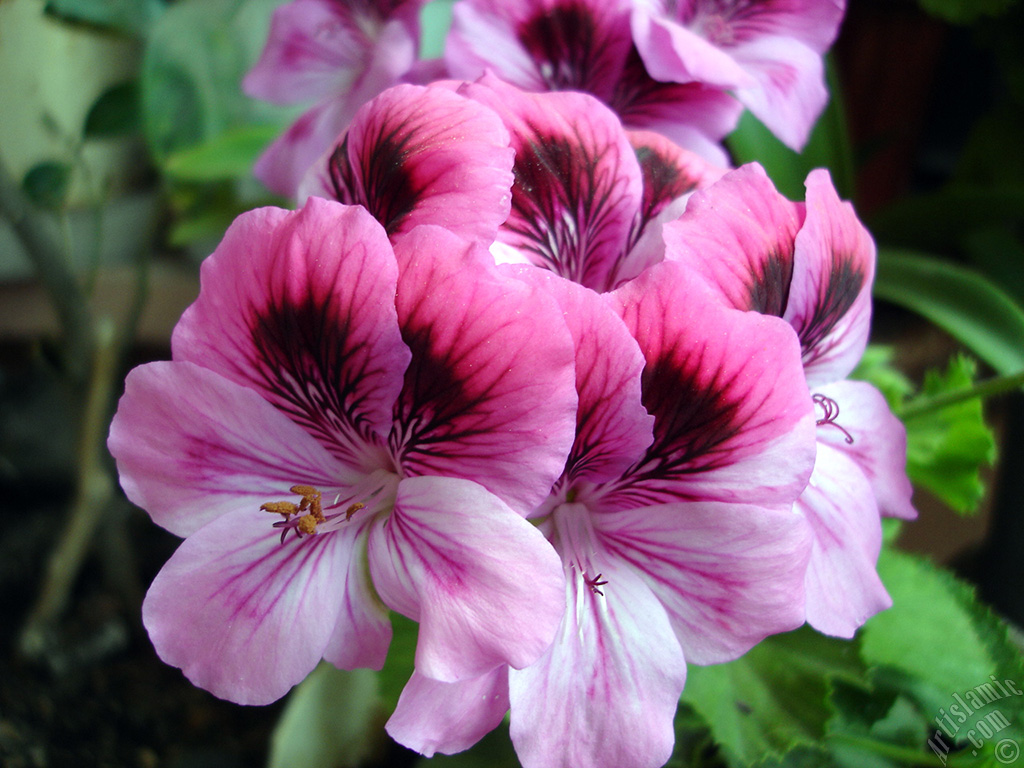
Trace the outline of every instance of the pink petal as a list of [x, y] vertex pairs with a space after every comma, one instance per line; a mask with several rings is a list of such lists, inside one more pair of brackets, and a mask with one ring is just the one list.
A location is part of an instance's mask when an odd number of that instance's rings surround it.
[[610, 554], [633, 566], [667, 610], [688, 662], [700, 664], [721, 663], [738, 657], [769, 635], [794, 629], [804, 622], [804, 580], [811, 544], [810, 529], [802, 517], [789, 509], [708, 502], [693, 502], [656, 505], [595, 515], [594, 524], [603, 536]]
[[597, 293], [543, 270], [525, 266], [514, 272], [519, 278], [544, 289], [557, 300], [574, 341], [576, 352], [576, 387], [579, 399], [575, 442], [566, 465], [565, 478], [599, 483], [617, 478], [639, 459], [652, 440], [653, 419], [644, 408], [641, 401], [640, 375], [644, 364], [643, 355], [628, 330], [609, 304]]
[[348, 565], [344, 580], [343, 594], [338, 619], [323, 655], [325, 660], [342, 669], [368, 668], [379, 670], [383, 667], [392, 635], [389, 613], [377, 596], [370, 579], [366, 553], [367, 545], [367, 526], [361, 526], [361, 530], [348, 532], [336, 545], [338, 549], [347, 548], [345, 559]]
[[387, 732], [395, 741], [430, 758], [436, 753], [453, 754], [467, 749], [500, 724], [509, 707], [508, 684], [508, 667], [501, 666], [478, 677], [458, 682], [448, 683], [432, 680], [415, 671], [403, 690], [395, 710], [386, 725]]
[[[188, 536], [221, 515], [242, 510], [257, 511], [262, 503], [289, 497], [291, 485], [334, 486], [352, 477], [348, 469], [331, 456], [317, 441], [257, 393], [232, 382], [211, 371], [186, 362], [156, 362], [134, 369], [127, 377], [125, 391], [111, 426], [108, 446], [117, 463], [121, 484], [130, 500], [147, 511], [156, 523], [180, 536]], [[262, 512], [269, 526], [271, 518]]]
[[533, 662], [552, 641], [564, 608], [564, 580], [559, 559], [540, 531], [483, 487], [469, 481], [447, 477], [413, 477], [400, 481], [393, 515], [371, 531], [369, 545], [372, 580], [386, 605], [420, 623], [415, 668], [424, 676], [444, 682], [463, 681], [485, 673], [504, 663], [520, 668]]
[[867, 342], [870, 326], [871, 302], [871, 284], [874, 276], [875, 248], [870, 235], [857, 218], [851, 205], [840, 200], [832, 185], [827, 171], [819, 168], [807, 177], [807, 212], [805, 221], [796, 238], [792, 286], [784, 318], [792, 324], [800, 336], [808, 383], [811, 387], [844, 379], [859, 361]]
[[612, 295], [627, 325], [645, 353], [647, 363], [643, 376], [643, 402], [655, 419], [655, 440], [641, 464], [629, 476], [625, 496], [654, 503], [689, 498], [763, 504], [791, 504], [805, 485], [814, 461], [814, 419], [799, 359], [798, 340], [790, 327], [776, 318], [734, 310], [717, 303], [699, 277], [674, 262], [664, 262], [649, 269]]
[[[917, 513], [911, 503], [913, 488], [906, 474], [906, 430], [901, 421], [893, 415], [881, 393], [868, 383], [853, 381], [842, 381], [815, 387], [814, 392], [828, 397], [837, 405], [839, 412], [835, 420], [842, 430], [830, 425], [819, 425], [817, 433], [819, 445], [824, 443], [850, 458], [867, 479], [882, 515], [908, 519], [916, 519]], [[846, 432], [853, 439], [852, 444], [846, 441]], [[823, 416], [819, 409], [819, 419]]]
[[878, 508], [870, 485], [853, 460], [826, 444], [819, 443], [817, 461], [808, 486], [797, 502], [797, 508], [809, 522], [814, 534], [812, 552], [806, 578], [808, 623], [823, 633], [848, 638], [872, 615], [891, 606], [891, 601], [875, 570], [882, 538]]
[[249, 510], [225, 514], [186, 539], [156, 577], [143, 603], [143, 621], [158, 654], [167, 663], [181, 668], [190, 681], [218, 696], [242, 704], [266, 704], [279, 698], [312, 671], [322, 655], [339, 614], [340, 585], [344, 583], [346, 549], [340, 533], [310, 536], [281, 543], [265, 511]]
[[467, 86], [465, 93], [499, 112], [510, 132], [515, 155], [512, 212], [497, 236], [500, 241], [527, 254], [531, 262], [599, 291], [610, 290], [617, 281], [616, 268], [625, 250], [633, 221], [642, 199], [640, 168], [616, 116], [593, 97], [577, 93], [529, 94], [488, 77], [479, 85]]
[[685, 681], [686, 667], [680, 645], [674, 637], [665, 610], [635, 573], [610, 559], [599, 561], [603, 578], [608, 580], [601, 595], [591, 591], [577, 572], [565, 591], [568, 607], [558, 635], [549, 652], [528, 669], [510, 672], [511, 737], [524, 768], [571, 765], [575, 768], [656, 768], [669, 760], [674, 742], [673, 719]]
[[376, 468], [380, 462], [368, 455], [368, 447], [382, 442], [392, 426], [391, 410], [399, 392], [410, 354], [401, 339], [394, 303], [398, 269], [385, 232], [364, 210], [312, 198], [302, 210], [291, 212], [266, 207], [242, 215], [231, 226], [213, 256], [203, 263], [201, 295], [180, 320], [171, 341], [175, 359], [195, 362], [257, 392], [326, 445], [337, 456], [352, 467]]
[[[507, 132], [498, 116], [487, 108], [446, 89], [401, 85], [388, 90], [360, 108], [344, 140], [318, 161], [300, 188], [300, 200], [312, 194], [366, 207], [393, 237], [419, 224], [437, 224], [463, 236], [489, 244], [508, 215], [511, 196], [513, 153]], [[473, 216], [465, 216], [467, 210], [475, 211]]]
[[398, 310], [404, 338], [414, 354], [395, 416], [394, 449], [406, 474], [463, 477], [479, 483], [524, 515], [543, 500], [561, 472], [574, 439], [577, 402], [573, 343], [557, 305], [545, 292], [499, 273], [487, 252], [439, 228], [423, 226], [402, 237], [395, 246], [402, 272], [398, 295]]
[[698, 272], [729, 306], [781, 317], [787, 309], [793, 272], [794, 242], [804, 217], [802, 206], [790, 202], [777, 192], [760, 165], [749, 164], [726, 174], [713, 186], [692, 196], [683, 215], [676, 221], [665, 225], [666, 258], [684, 264], [687, 268]]

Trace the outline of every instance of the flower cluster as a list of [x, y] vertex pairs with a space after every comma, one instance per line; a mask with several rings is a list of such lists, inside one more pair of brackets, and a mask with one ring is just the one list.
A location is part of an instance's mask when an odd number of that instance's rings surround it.
[[[312, 161], [285, 160], [280, 142], [260, 167], [284, 169], [302, 204], [297, 210], [261, 209], [240, 216], [203, 267], [201, 293], [173, 332], [172, 359], [131, 373], [109, 439], [127, 496], [184, 541], [149, 589], [142, 616], [159, 655], [199, 685], [233, 702], [262, 703], [279, 698], [324, 659], [342, 668], [381, 668], [390, 640], [390, 610], [419, 622], [415, 669], [386, 728], [396, 740], [427, 755], [466, 749], [510, 714], [512, 739], [524, 766], [654, 766], [667, 761], [687, 666], [734, 660], [767, 636], [809, 623], [822, 632], [846, 637], [890, 601], [875, 572], [883, 515], [912, 517], [902, 428], [873, 387], [846, 379], [866, 345], [875, 250], [869, 236], [822, 170], [808, 176], [806, 203], [783, 199], [756, 164], [731, 170], [653, 130], [638, 117], [694, 108], [714, 123], [715, 105], [742, 99], [767, 120], [813, 119], [818, 56], [834, 34], [841, 8], [834, 1], [657, 3], [584, 0], [511, 3], [464, 0], [457, 5], [446, 70], [459, 79], [394, 85], [374, 68], [383, 55], [387, 35], [408, 39], [419, 3], [350, 3], [297, 0], [279, 9], [266, 53], [247, 83], [255, 91], [292, 79], [320, 97], [335, 36], [346, 38], [342, 107], [328, 99], [313, 115], [346, 112], [363, 87], [392, 85], [354, 110]], [[711, 106], [687, 106], [685, 93]]]

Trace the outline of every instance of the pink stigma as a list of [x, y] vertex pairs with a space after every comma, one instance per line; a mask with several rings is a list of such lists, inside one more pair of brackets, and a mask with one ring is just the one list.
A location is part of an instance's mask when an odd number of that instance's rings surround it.
[[841, 431], [844, 435], [846, 444], [854, 444], [854, 437], [845, 429], [834, 420], [838, 417], [840, 411], [838, 403], [834, 400], [822, 394], [813, 394], [812, 399], [816, 405], [821, 407], [823, 411], [823, 417], [815, 422], [817, 426], [832, 425]]

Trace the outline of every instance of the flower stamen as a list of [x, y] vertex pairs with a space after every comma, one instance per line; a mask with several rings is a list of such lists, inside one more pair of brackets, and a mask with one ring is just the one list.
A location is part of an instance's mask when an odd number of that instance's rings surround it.
[[585, 571], [582, 571], [581, 574], [585, 583], [590, 589], [592, 593], [604, 596], [604, 594], [599, 587], [609, 584], [607, 580], [601, 580], [603, 575], [601, 572], [592, 578], [588, 578]]
[[815, 422], [817, 426], [832, 425], [841, 431], [845, 435], [844, 439], [847, 444], [854, 444], [854, 437], [844, 428], [835, 421], [840, 412], [838, 403], [834, 400], [822, 394], [813, 394], [812, 397], [814, 404], [821, 407], [823, 411], [823, 417]]

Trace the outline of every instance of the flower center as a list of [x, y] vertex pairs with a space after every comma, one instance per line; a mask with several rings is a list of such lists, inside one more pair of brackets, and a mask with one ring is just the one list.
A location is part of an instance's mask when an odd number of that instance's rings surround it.
[[835, 421], [839, 414], [839, 406], [836, 401], [824, 395], [819, 394], [815, 394], [811, 396], [814, 404], [822, 408], [823, 418], [816, 420], [816, 426], [830, 425], [835, 427], [841, 431], [844, 435], [844, 439], [847, 444], [853, 444], [854, 440], [853, 436], [845, 429]]
[[350, 519], [354, 513], [364, 508], [364, 504], [358, 502], [350, 504], [344, 512], [325, 515], [322, 503], [322, 496], [319, 490], [311, 486], [303, 485], [294, 485], [289, 490], [300, 497], [299, 503], [287, 501], [268, 502], [261, 505], [261, 510], [281, 515], [284, 519], [274, 523], [272, 527], [282, 529], [281, 542], [283, 544], [289, 531], [294, 530], [297, 538], [317, 533], [317, 526], [328, 521], [344, 515], [346, 521]]

